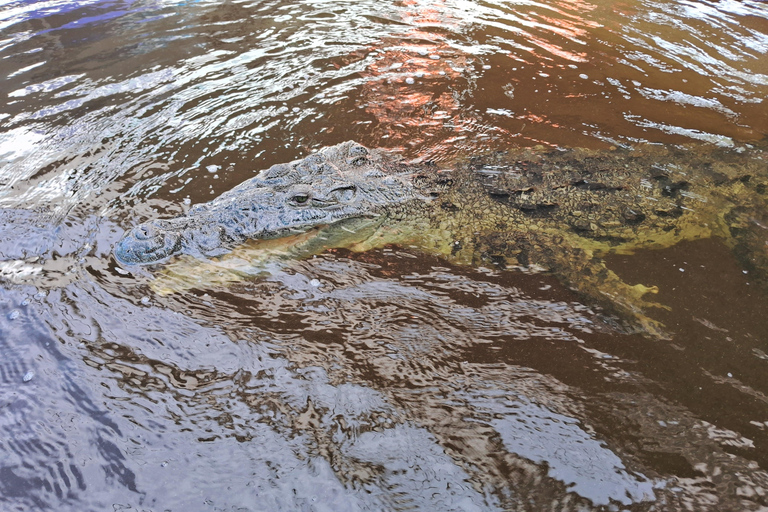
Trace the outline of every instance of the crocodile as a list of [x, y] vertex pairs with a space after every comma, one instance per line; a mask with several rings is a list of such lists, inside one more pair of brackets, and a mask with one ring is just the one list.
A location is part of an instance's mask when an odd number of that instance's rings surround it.
[[[226, 261], [225, 255], [248, 240], [278, 239], [288, 236], [316, 239], [310, 252], [336, 246], [360, 252], [393, 244], [437, 254], [456, 264], [511, 266], [548, 270], [587, 300], [617, 318], [625, 329], [657, 337], [667, 336], [663, 325], [647, 316], [648, 307], [664, 307], [645, 298], [658, 287], [626, 283], [606, 266], [606, 255], [669, 247], [683, 240], [718, 237], [731, 247], [754, 278], [766, 283], [768, 223], [768, 159], [761, 151], [700, 147], [693, 149], [653, 145], [605, 150], [548, 148], [515, 148], [456, 161], [447, 169], [431, 163], [407, 163], [390, 153], [350, 141], [323, 149], [303, 159], [270, 167], [209, 203], [194, 206], [186, 215], [175, 219], [150, 221], [131, 229], [117, 245], [114, 253], [119, 262], [130, 265], [166, 262], [173, 255], [186, 253], [198, 258]], [[339, 226], [348, 236], [329, 236]], [[358, 220], [353, 230], [344, 226]]]
[[115, 256], [120, 263], [140, 264], [157, 263], [179, 253], [208, 257], [220, 256], [249, 239], [272, 239], [302, 232], [314, 227], [356, 217], [377, 217], [387, 208], [419, 198], [414, 185], [393, 168], [393, 164], [375, 156], [362, 145], [349, 142], [323, 149], [312, 155], [288, 164], [277, 164], [244, 182], [210, 202], [193, 206], [186, 215], [171, 220], [154, 220], [135, 226], [115, 247]]

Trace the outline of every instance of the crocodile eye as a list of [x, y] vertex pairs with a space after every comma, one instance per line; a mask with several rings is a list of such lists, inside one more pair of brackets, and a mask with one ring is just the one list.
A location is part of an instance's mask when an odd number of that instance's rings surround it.
[[369, 151], [363, 146], [356, 144], [349, 148], [348, 153], [347, 163], [354, 166], [359, 167], [365, 165], [368, 161]]
[[368, 149], [361, 145], [357, 144], [356, 144], [349, 148], [349, 156], [353, 157], [364, 156], [368, 155], [369, 153]]
[[356, 187], [352, 186], [347, 186], [335, 189], [329, 194], [335, 201], [345, 203], [350, 201], [354, 199], [356, 194]]

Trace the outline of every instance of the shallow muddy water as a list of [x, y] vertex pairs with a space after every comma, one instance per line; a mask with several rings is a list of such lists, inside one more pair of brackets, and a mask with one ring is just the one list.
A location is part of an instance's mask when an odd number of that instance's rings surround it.
[[532, 510], [760, 510], [768, 507], [768, 296], [735, 253], [717, 238], [683, 242], [667, 249], [609, 256], [608, 265], [627, 282], [659, 286], [655, 300], [669, 308], [649, 312], [670, 332], [667, 340], [622, 332], [591, 302], [565, 286], [551, 273], [459, 265], [409, 247], [394, 246], [358, 253], [335, 249], [310, 258], [270, 265], [251, 279], [165, 294], [153, 287], [153, 271], [120, 268], [111, 252], [124, 230], [152, 217], [172, 217], [219, 195], [264, 168], [349, 139], [447, 167], [453, 160], [516, 147], [585, 147], [597, 150], [653, 144], [695, 149], [717, 145], [748, 158], [761, 158], [768, 130], [768, 7], [764, 2], [580, 1], [210, 1], [0, 2], [0, 509], [11, 511]]

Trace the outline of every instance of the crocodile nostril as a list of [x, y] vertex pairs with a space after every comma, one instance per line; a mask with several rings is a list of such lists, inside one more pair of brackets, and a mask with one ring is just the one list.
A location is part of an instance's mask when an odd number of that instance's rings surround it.
[[153, 234], [151, 229], [146, 225], [141, 225], [134, 228], [133, 233], [134, 237], [138, 240], [145, 240], [150, 238]]

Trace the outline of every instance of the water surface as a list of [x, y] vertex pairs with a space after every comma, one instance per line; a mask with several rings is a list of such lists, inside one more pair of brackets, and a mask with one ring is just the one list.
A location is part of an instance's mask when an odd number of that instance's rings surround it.
[[753, 156], [764, 148], [768, 122], [768, 7], [758, 1], [400, 1], [215, 1], [49, 1], [0, 4], [0, 494], [2, 510], [758, 510], [768, 506], [768, 320], [764, 315], [768, 300], [730, 250], [716, 239], [686, 242], [669, 249], [611, 258], [610, 264], [627, 282], [659, 285], [658, 301], [673, 308], [652, 313], [670, 330], [670, 341], [623, 333], [552, 274], [458, 266], [403, 246], [360, 253], [338, 250], [277, 266], [246, 281], [165, 295], [152, 291], [150, 274], [120, 269], [110, 251], [125, 229], [149, 218], [178, 215], [195, 203], [209, 200], [265, 168], [349, 139], [447, 167], [455, 159], [520, 146], [595, 148], [660, 144], [693, 148], [716, 145]]

